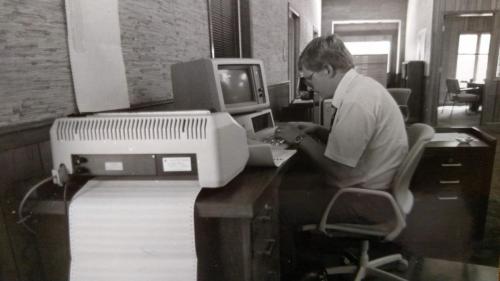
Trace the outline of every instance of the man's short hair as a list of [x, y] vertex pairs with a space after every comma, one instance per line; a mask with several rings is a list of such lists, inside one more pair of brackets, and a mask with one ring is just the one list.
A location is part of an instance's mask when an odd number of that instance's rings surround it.
[[308, 44], [302, 52], [299, 58], [299, 69], [306, 68], [313, 71], [319, 71], [325, 68], [326, 65], [330, 65], [335, 71], [339, 70], [343, 72], [346, 72], [354, 67], [352, 56], [345, 46], [342, 40], [337, 35], [330, 35], [315, 38], [310, 42]]

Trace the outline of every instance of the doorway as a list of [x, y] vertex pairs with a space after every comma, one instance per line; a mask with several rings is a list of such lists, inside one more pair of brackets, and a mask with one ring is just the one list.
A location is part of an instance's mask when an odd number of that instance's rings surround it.
[[[387, 87], [395, 87], [399, 85], [399, 79], [397, 75], [399, 71], [400, 57], [400, 35], [401, 24], [400, 20], [358, 20], [354, 21], [332, 21], [332, 33], [339, 35], [343, 40], [349, 50], [352, 54], [358, 71], [377, 80], [383, 85]], [[366, 67], [377, 67], [373, 70], [367, 70]]]
[[446, 15], [444, 21], [443, 46], [442, 51], [441, 74], [437, 112], [437, 125], [441, 127], [461, 126], [468, 127], [480, 125], [485, 86], [491, 35], [493, 30], [494, 19], [492, 14], [472, 16], [460, 15]]

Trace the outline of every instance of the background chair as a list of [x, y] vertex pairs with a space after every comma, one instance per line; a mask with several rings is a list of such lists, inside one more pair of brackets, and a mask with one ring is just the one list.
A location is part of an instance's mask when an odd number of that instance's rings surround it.
[[[463, 103], [471, 105], [478, 102], [480, 97], [478, 95], [466, 93], [465, 90], [472, 90], [475, 88], [466, 88], [460, 89], [459, 83], [457, 79], [446, 79], [447, 91], [444, 100], [444, 105], [446, 105], [447, 100], [452, 102], [452, 108], [450, 113], [450, 117], [452, 116], [454, 107], [456, 103]], [[443, 106], [442, 113], [444, 109]]]
[[[306, 225], [302, 227], [302, 231], [318, 231], [327, 236], [331, 237], [340, 232], [355, 237], [359, 237], [363, 238], [361, 255], [359, 265], [356, 266], [352, 265], [326, 268], [328, 275], [351, 273], [356, 273], [355, 281], [360, 281], [367, 275], [374, 275], [387, 280], [406, 281], [405, 279], [377, 268], [383, 265], [394, 262], [398, 262], [406, 267], [408, 263], [400, 254], [396, 254], [369, 261], [368, 250], [369, 246], [368, 239], [374, 237], [387, 241], [391, 241], [396, 238], [406, 225], [405, 218], [412, 208], [414, 199], [412, 194], [409, 188], [411, 179], [421, 158], [426, 144], [431, 140], [434, 135], [434, 129], [428, 125], [417, 123], [410, 126], [407, 130], [409, 142], [409, 152], [400, 166], [393, 180], [390, 191], [364, 189], [360, 188], [344, 188], [335, 194], [326, 208], [318, 225]], [[347, 224], [348, 223], [328, 223], [329, 214], [336, 202], [340, 201], [344, 195], [349, 194], [367, 194], [373, 196], [379, 196], [385, 199], [392, 208], [394, 212], [394, 218], [388, 218], [387, 223], [375, 225]]]
[[411, 94], [411, 89], [407, 88], [387, 88], [388, 91], [392, 96], [395, 100], [399, 107], [403, 115], [405, 123], [409, 120], [410, 111], [408, 106], [408, 102]]

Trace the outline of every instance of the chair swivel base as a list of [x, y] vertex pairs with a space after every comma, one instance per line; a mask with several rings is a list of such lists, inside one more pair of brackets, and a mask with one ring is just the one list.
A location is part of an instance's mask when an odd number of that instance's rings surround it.
[[394, 262], [398, 262], [401, 266], [408, 267], [408, 261], [403, 258], [401, 254], [396, 254], [379, 258], [371, 261], [370, 262], [368, 253], [369, 245], [368, 241], [362, 241], [362, 247], [360, 261], [358, 266], [351, 265], [347, 266], [331, 267], [326, 269], [328, 275], [345, 274], [356, 273], [355, 281], [360, 281], [364, 279], [368, 275], [376, 276], [384, 280], [395, 281], [408, 281], [408, 280], [380, 269], [378, 267]]

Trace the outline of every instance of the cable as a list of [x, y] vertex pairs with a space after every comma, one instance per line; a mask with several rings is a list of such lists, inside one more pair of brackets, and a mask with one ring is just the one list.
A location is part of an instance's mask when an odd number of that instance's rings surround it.
[[26, 224], [26, 220], [31, 216], [23, 216], [22, 212], [23, 214], [24, 205], [31, 194], [41, 186], [46, 183], [50, 181], [55, 177], [51, 176], [42, 180], [30, 188], [26, 193], [20, 203], [18, 209], [18, 219], [17, 223], [22, 225], [30, 232], [34, 234], [36, 233], [35, 231]]
[[68, 183], [65, 183], [63, 187], [63, 199], [64, 207], [66, 208], [64, 208], [66, 216], [68, 215], [68, 208], [67, 195], [68, 187]]

